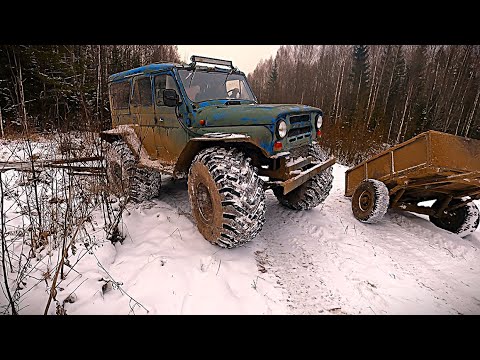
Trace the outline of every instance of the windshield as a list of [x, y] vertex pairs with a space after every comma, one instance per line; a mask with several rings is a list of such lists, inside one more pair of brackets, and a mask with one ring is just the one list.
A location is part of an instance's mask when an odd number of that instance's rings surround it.
[[223, 99], [248, 100], [254, 102], [255, 99], [248, 85], [244, 75], [223, 73], [219, 72], [196, 70], [191, 70], [179, 69], [179, 74], [187, 95], [192, 102], [200, 102], [208, 100]]

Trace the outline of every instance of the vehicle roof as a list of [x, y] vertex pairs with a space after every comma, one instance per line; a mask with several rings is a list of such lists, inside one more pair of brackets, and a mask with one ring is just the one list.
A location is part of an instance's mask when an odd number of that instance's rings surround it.
[[[121, 72], [110, 75], [107, 82], [113, 82], [125, 79], [136, 75], [153, 73], [161, 71], [170, 70], [176, 67], [179, 68], [191, 68], [191, 64], [167, 63], [154, 63], [143, 66], [131, 69]], [[223, 72], [227, 72], [230, 70], [217, 67], [211, 68], [209, 69], [211, 70]], [[245, 75], [244, 73], [235, 68], [234, 73]], [[197, 66], [197, 70], [205, 70], [208, 68], [201, 66]]]
[[182, 66], [182, 64], [174, 63], [154, 63], [135, 68], [114, 74], [109, 76], [108, 81], [111, 82], [119, 80], [136, 75], [141, 74], [145, 74], [152, 73], [164, 70], [169, 70], [173, 68], [178, 66]]

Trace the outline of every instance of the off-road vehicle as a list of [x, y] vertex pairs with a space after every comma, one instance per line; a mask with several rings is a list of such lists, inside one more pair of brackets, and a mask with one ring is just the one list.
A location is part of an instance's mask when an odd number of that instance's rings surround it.
[[159, 195], [161, 174], [168, 175], [176, 179], [188, 177], [188, 190], [193, 216], [200, 232], [209, 242], [228, 248], [239, 246], [254, 238], [261, 229], [265, 220], [265, 190], [271, 189], [282, 205], [297, 210], [311, 209], [325, 200], [332, 186], [332, 169], [335, 159], [324, 154], [317, 141], [321, 134], [323, 112], [318, 108], [301, 105], [281, 105], [259, 104], [248, 83], [245, 74], [232, 65], [231, 61], [192, 56], [190, 64], [156, 63], [111, 75], [109, 79], [109, 95], [113, 129], [102, 132], [102, 138], [108, 142], [107, 173], [111, 186], [137, 202]]

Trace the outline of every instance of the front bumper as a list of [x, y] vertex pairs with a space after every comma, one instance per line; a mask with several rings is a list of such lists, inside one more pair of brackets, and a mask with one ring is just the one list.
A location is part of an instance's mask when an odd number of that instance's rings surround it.
[[319, 163], [311, 162], [314, 166], [302, 171], [297, 175], [283, 182], [281, 186], [283, 187], [283, 194], [285, 195], [301, 185], [316, 175], [320, 173], [335, 164], [336, 159], [332, 156], [328, 160]]
[[333, 156], [326, 160], [321, 162], [316, 160], [311, 156], [303, 157], [302, 156], [292, 159], [287, 156], [283, 156], [273, 159], [273, 163], [270, 169], [261, 171], [260, 174], [276, 180], [266, 182], [267, 188], [282, 187], [284, 195], [292, 191], [316, 175], [332, 166], [337, 161]]

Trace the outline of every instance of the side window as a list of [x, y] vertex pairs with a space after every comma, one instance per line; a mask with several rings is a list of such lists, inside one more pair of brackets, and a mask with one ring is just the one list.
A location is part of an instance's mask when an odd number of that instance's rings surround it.
[[129, 107], [129, 98], [131, 86], [129, 81], [123, 81], [125, 82], [113, 83], [110, 86], [110, 93], [112, 100], [112, 105], [114, 110], [121, 109], [125, 109]]
[[138, 79], [134, 82], [134, 89], [132, 97], [132, 105], [137, 106], [152, 106], [152, 93], [150, 77], [145, 77]]
[[171, 75], [163, 74], [155, 77], [155, 93], [156, 103], [159, 107], [164, 105], [163, 100], [163, 90], [168, 89], [174, 89], [177, 93], [181, 102], [181, 98], [179, 90], [175, 80]]

